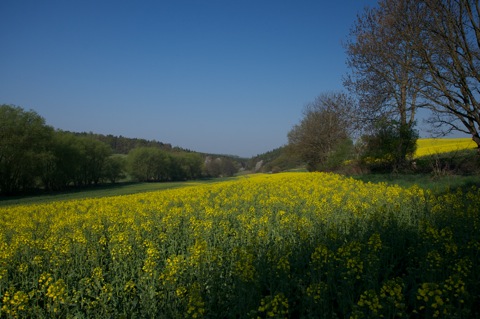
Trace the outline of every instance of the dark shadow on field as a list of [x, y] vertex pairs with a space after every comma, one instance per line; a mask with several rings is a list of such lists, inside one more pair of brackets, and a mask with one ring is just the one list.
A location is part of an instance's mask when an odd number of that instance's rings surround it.
[[120, 189], [131, 185], [138, 184], [137, 182], [119, 182], [117, 183], [110, 183], [93, 185], [83, 186], [71, 186], [61, 190], [44, 190], [40, 189], [28, 191], [21, 192], [13, 195], [0, 195], [0, 201], [14, 199], [20, 199], [28, 197], [41, 196], [70, 194], [88, 191], [91, 190], [105, 190]]
[[456, 175], [434, 176], [431, 174], [366, 174], [364, 175], [356, 175], [351, 177], [366, 183], [370, 182], [373, 183], [386, 183], [390, 185], [397, 185], [401, 187], [408, 188], [416, 185], [421, 188], [430, 190], [437, 195], [443, 194], [460, 189], [464, 191], [470, 190], [473, 187], [480, 188], [480, 175]]
[[134, 182], [130, 181], [93, 185], [78, 187], [72, 187], [59, 191], [38, 190], [10, 196], [0, 196], [0, 207], [10, 205], [42, 203], [60, 200], [67, 200], [106, 197], [111, 196], [128, 195], [146, 192], [156, 191], [184, 187], [200, 184], [207, 184], [230, 180], [234, 180], [236, 177], [226, 177], [222, 178], [204, 178], [196, 180], [178, 181], [146, 182]]
[[136, 182], [123, 182], [102, 184], [78, 187], [72, 187], [59, 191], [38, 190], [33, 192], [24, 193], [12, 196], [0, 196], [0, 206], [48, 202], [58, 200], [64, 200], [90, 198], [124, 195], [153, 191], [164, 189], [180, 187], [185, 186], [194, 181], [190, 181], [188, 182], [150, 182], [146, 183]]

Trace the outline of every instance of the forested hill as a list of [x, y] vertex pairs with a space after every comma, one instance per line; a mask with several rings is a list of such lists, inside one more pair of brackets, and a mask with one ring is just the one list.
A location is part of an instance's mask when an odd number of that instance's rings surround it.
[[173, 147], [170, 143], [165, 143], [154, 140], [150, 140], [139, 138], [132, 138], [121, 136], [115, 136], [111, 134], [107, 135], [89, 132], [65, 132], [73, 134], [76, 136], [90, 137], [100, 141], [110, 146], [114, 154], [128, 154], [133, 149], [140, 147], [156, 147], [163, 150], [172, 152], [178, 152], [197, 153], [203, 156], [209, 156], [227, 158], [235, 161], [242, 162], [247, 160], [234, 155], [222, 154], [214, 154], [201, 152], [179, 147], [177, 146]]
[[245, 167], [248, 159], [239, 157], [234, 155], [224, 154], [218, 154], [206, 153], [183, 148], [177, 146], [173, 147], [170, 143], [165, 143], [154, 140], [150, 140], [139, 138], [132, 138], [121, 136], [115, 136], [111, 134], [106, 135], [89, 132], [65, 132], [81, 137], [90, 137], [106, 144], [110, 146], [113, 154], [127, 154], [132, 150], [139, 147], [154, 147], [169, 152], [176, 152], [195, 153], [200, 155], [205, 158], [209, 157], [212, 158], [221, 158], [231, 160], [237, 167]]
[[106, 135], [89, 132], [83, 132], [79, 133], [75, 132], [69, 132], [77, 136], [86, 136], [91, 137], [105, 143], [110, 146], [114, 154], [127, 154], [133, 149], [139, 147], [157, 147], [163, 150], [170, 151], [175, 150], [187, 152], [191, 152], [188, 150], [177, 147], [174, 147], [170, 144], [161, 142], [154, 140], [149, 140], [137, 138], [131, 138], [120, 136], [115, 136], [110, 134]]
[[303, 166], [304, 164], [302, 160], [292, 152], [289, 152], [287, 146], [283, 146], [259, 155], [255, 156], [248, 160], [247, 167], [249, 170], [257, 172], [276, 172], [294, 169]]

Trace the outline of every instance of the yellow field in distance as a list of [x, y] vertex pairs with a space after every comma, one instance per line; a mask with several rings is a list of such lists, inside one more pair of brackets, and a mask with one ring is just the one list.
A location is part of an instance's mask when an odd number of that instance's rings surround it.
[[432, 155], [462, 150], [467, 149], [471, 149], [476, 148], [476, 143], [470, 138], [422, 138], [417, 140], [417, 149], [415, 155], [417, 157]]

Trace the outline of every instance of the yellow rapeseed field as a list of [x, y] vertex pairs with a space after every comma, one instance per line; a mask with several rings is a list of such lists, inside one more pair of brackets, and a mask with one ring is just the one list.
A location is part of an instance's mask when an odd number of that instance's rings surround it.
[[449, 152], [459, 151], [467, 149], [473, 149], [477, 147], [476, 143], [470, 138], [423, 138], [417, 140], [417, 149], [415, 153], [415, 157], [419, 157], [423, 156], [434, 155]]
[[472, 318], [479, 317], [480, 275], [480, 192], [475, 188], [466, 193], [459, 191], [437, 196], [417, 187], [406, 189], [385, 184], [364, 183], [335, 174], [319, 173], [284, 173], [272, 175], [255, 175], [234, 181], [133, 195], [0, 208], [0, 318], [334, 318], [406, 318], [410, 317], [441, 318]]

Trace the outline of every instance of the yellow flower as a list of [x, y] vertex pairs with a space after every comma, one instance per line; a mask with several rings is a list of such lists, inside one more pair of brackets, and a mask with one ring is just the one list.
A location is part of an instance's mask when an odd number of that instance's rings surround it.
[[60, 279], [48, 286], [48, 288], [46, 294], [47, 297], [51, 298], [54, 302], [57, 301], [64, 304], [67, 292], [67, 287], [63, 279]]
[[28, 296], [25, 292], [21, 291], [15, 291], [17, 292], [10, 291], [6, 291], [2, 299], [2, 306], [0, 310], [2, 312], [13, 318], [22, 317], [21, 314], [25, 310], [29, 300]]
[[257, 312], [264, 313], [267, 317], [284, 318], [288, 318], [289, 310], [289, 305], [288, 300], [283, 293], [277, 293], [272, 297], [271, 295], [267, 296], [261, 300], [260, 305]]

